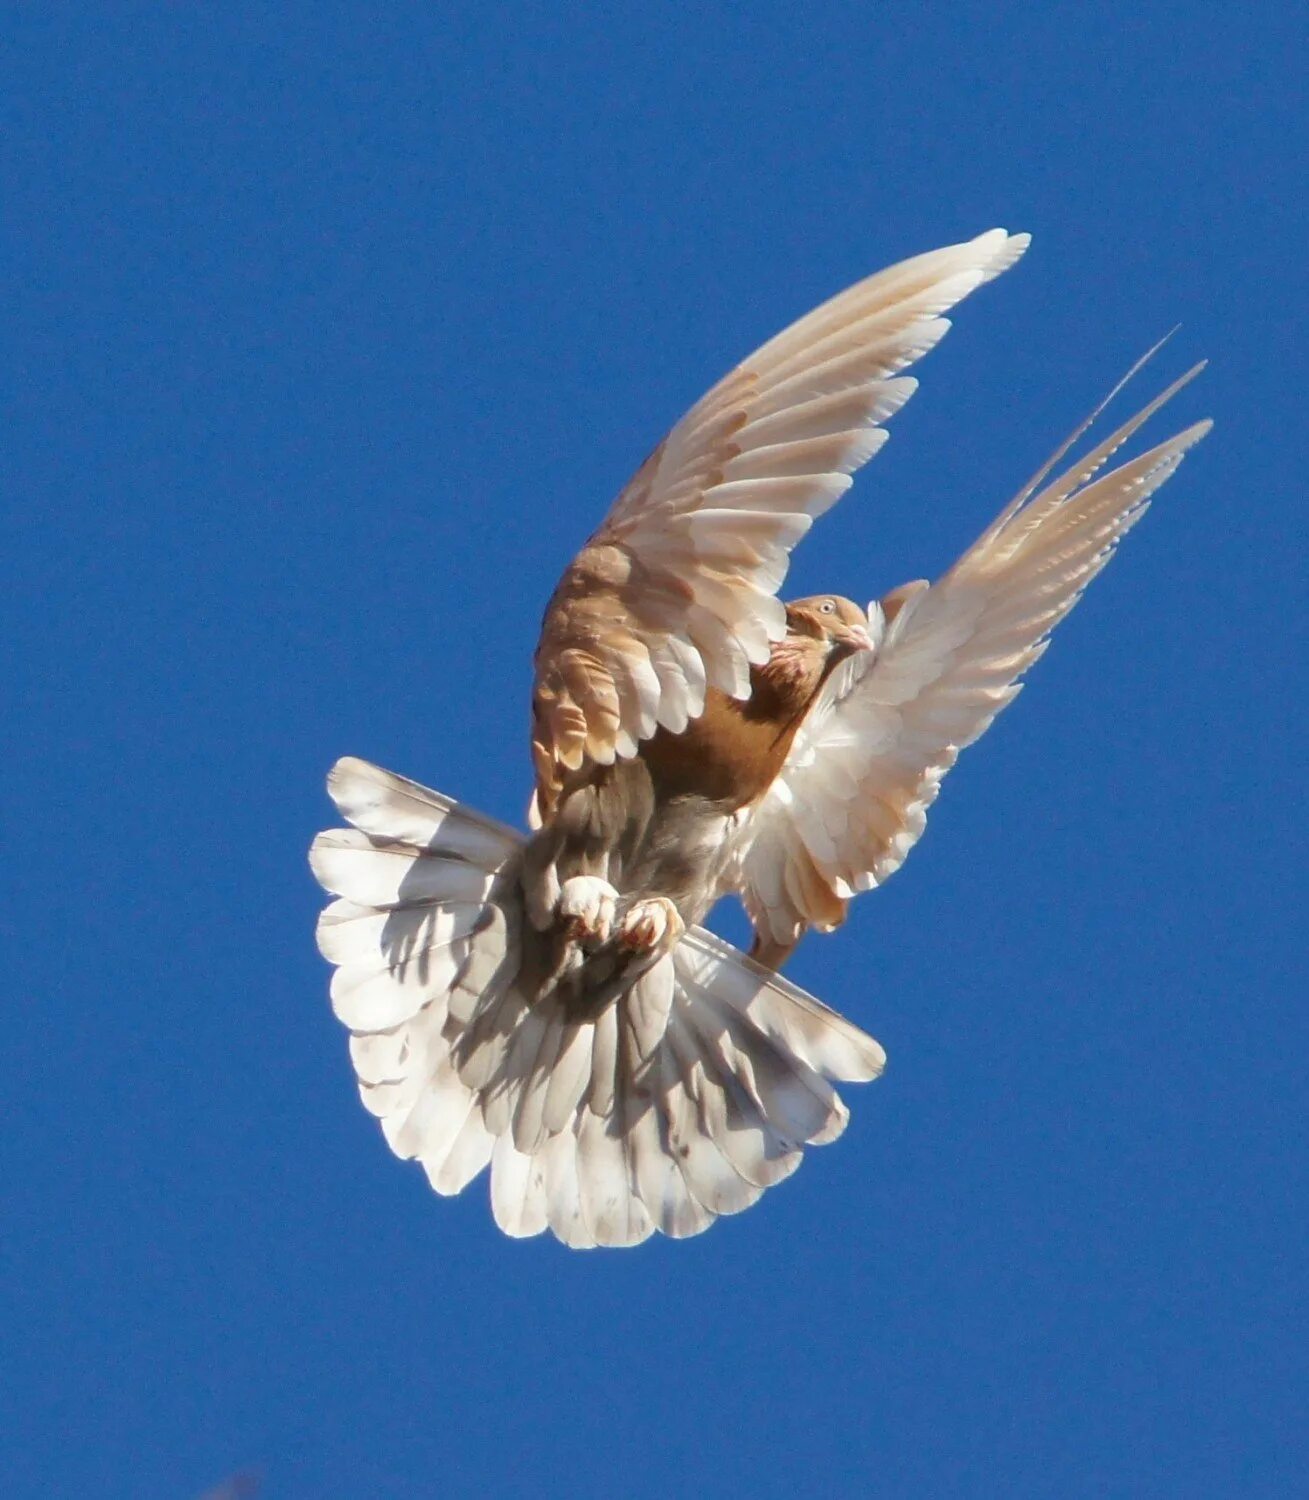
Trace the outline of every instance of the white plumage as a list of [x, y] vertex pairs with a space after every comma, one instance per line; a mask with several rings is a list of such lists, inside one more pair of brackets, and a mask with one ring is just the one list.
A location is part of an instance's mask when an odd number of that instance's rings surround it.
[[836, 1139], [848, 1115], [828, 1080], [867, 1081], [881, 1072], [885, 1055], [874, 1040], [775, 974], [769, 974], [708, 933], [693, 931], [592, 1024], [570, 1021], [559, 1004], [532, 1005], [514, 984], [521, 911], [513, 876], [520, 836], [451, 800], [358, 759], [345, 758], [333, 769], [328, 788], [355, 828], [320, 834], [310, 855], [314, 874], [338, 898], [320, 918], [319, 945], [338, 969], [331, 988], [337, 1016], [351, 1029], [351, 1053], [364, 1102], [398, 1155], [420, 1161], [438, 1193], [455, 1193], [490, 1163], [494, 1217], [509, 1235], [552, 1232], [570, 1246], [633, 1244], [658, 1229], [672, 1236], [700, 1232], [720, 1214], [738, 1212], [797, 1166], [804, 1146]]

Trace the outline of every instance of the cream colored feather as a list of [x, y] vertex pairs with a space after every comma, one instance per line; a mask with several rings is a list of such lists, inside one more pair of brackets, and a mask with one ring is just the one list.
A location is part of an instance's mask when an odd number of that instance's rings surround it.
[[1104, 462], [1199, 371], [1199, 365], [1033, 497], [1026, 488], [935, 586], [917, 585], [887, 628], [876, 603], [869, 608], [877, 649], [854, 658], [831, 681], [805, 720], [782, 773], [751, 820], [751, 841], [735, 879], [757, 929], [776, 944], [789, 945], [809, 926], [832, 926], [832, 904], [880, 884], [898, 869], [924, 830], [928, 810], [959, 751], [979, 737], [1021, 689], [1020, 677], [1043, 655], [1054, 627], [1068, 614], [1190, 448], [1210, 430], [1210, 422], [1199, 422], [1101, 478], [1093, 478]]

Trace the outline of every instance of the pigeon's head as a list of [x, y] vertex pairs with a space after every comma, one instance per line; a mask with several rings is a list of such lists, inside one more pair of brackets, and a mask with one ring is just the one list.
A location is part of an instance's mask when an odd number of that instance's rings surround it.
[[789, 637], [817, 641], [825, 647], [828, 667], [857, 652], [872, 649], [874, 643], [868, 629], [868, 617], [860, 606], [848, 598], [835, 595], [820, 595], [794, 601], [786, 605], [786, 617]]

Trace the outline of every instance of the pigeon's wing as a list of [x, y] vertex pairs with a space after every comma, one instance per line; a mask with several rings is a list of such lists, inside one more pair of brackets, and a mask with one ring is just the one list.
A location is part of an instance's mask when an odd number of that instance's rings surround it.
[[960, 749], [976, 740], [1021, 689], [1019, 679], [1045, 651], [1052, 628], [1070, 611], [1185, 454], [1211, 427], [1208, 421], [1198, 423], [1100, 478], [1093, 477], [1111, 454], [1202, 367], [1196, 367], [1048, 487], [1032, 494], [1042, 475], [1022, 492], [938, 583], [908, 585], [869, 613], [876, 650], [855, 656], [838, 668], [804, 722], [782, 773], [759, 805], [739, 874], [739, 889], [764, 947], [787, 949], [809, 925], [827, 930], [841, 922], [850, 896], [885, 882], [923, 833], [927, 811]]
[[775, 337], [725, 377], [679, 421], [618, 498], [601, 526], [563, 575], [547, 609], [536, 657], [533, 714], [538, 813], [548, 821], [565, 778], [585, 767], [628, 757], [661, 726], [677, 734], [702, 712], [707, 686], [743, 699], [749, 692], [749, 665], [762, 663], [786, 626], [777, 597], [792, 547], [852, 483], [851, 475], [886, 439], [881, 424], [910, 396], [917, 382], [897, 374], [933, 346], [950, 326], [942, 313], [1019, 259], [1029, 239], [997, 228], [968, 242], [918, 256], [856, 284]]

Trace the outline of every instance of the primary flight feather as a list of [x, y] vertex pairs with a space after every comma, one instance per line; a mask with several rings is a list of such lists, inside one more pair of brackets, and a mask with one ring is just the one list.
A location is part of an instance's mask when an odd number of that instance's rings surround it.
[[[542, 622], [532, 700], [534, 790], [527, 838], [439, 794], [352, 757], [336, 764], [328, 788], [351, 828], [320, 834], [310, 855], [316, 877], [336, 897], [318, 926], [363, 1098], [396, 1154], [419, 1161], [437, 1193], [458, 1193], [489, 1164], [494, 1218], [512, 1236], [551, 1231], [569, 1246], [633, 1245], [656, 1231], [683, 1237], [747, 1206], [798, 1166], [804, 1146], [834, 1140], [848, 1117], [832, 1083], [875, 1079], [885, 1062], [877, 1042], [775, 972], [806, 930], [838, 926], [853, 895], [885, 881], [916, 843], [945, 772], [1019, 690], [1019, 679], [1208, 422], [1194, 426], [1098, 479], [1102, 464], [1190, 375], [1046, 487], [1028, 486], [936, 585], [907, 584], [864, 609], [838, 594], [779, 602], [791, 550], [887, 437], [882, 425], [917, 388], [902, 371], [943, 337], [949, 308], [1020, 258], [1028, 238], [996, 230], [873, 275], [807, 315], [735, 368], [681, 419], [636, 474], [558, 583]], [[698, 927], [720, 896], [739, 894], [756, 929], [750, 958]]]

